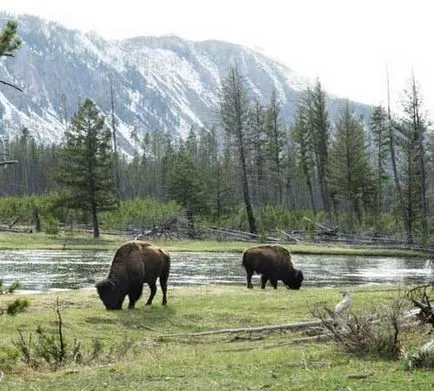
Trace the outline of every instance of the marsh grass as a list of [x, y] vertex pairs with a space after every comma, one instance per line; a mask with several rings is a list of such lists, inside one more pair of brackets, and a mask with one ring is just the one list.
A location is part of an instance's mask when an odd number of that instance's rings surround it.
[[[121, 389], [140, 390], [145, 388], [155, 390], [324, 390], [347, 389], [380, 390], [404, 389], [409, 390], [429, 390], [432, 383], [432, 372], [421, 370], [406, 373], [399, 361], [385, 361], [369, 356], [359, 358], [338, 351], [332, 343], [295, 344], [290, 341], [303, 336], [302, 332], [219, 334], [200, 337], [161, 337], [176, 334], [242, 327], [257, 327], [312, 319], [308, 306], [320, 300], [334, 304], [342, 297], [337, 289], [305, 288], [297, 292], [284, 289], [248, 290], [241, 286], [203, 286], [169, 289], [167, 308], [157, 304], [146, 308], [142, 297], [135, 310], [105, 311], [95, 291], [72, 291], [29, 295], [30, 306], [26, 312], [14, 317], [0, 317], [0, 368], [5, 374], [1, 386], [1, 390], [117, 390]], [[34, 332], [37, 327], [56, 327], [56, 298], [62, 311], [65, 339], [68, 344], [76, 338], [84, 349], [91, 350], [96, 338], [101, 342], [96, 359], [81, 364], [71, 362], [55, 372], [43, 367], [36, 371], [23, 362], [12, 342], [17, 336], [17, 328], [27, 333]], [[397, 294], [395, 287], [385, 287], [381, 290], [351, 287], [354, 309], [361, 310], [390, 302]], [[414, 336], [409, 333], [403, 341], [408, 349], [420, 344], [420, 330]], [[6, 304], [8, 298], [0, 296], [0, 305]], [[158, 290], [155, 303], [162, 299]]]

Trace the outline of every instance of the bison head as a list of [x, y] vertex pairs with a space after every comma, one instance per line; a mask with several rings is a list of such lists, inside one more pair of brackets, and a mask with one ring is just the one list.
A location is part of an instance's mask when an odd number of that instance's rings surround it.
[[287, 278], [283, 281], [288, 288], [296, 290], [300, 289], [303, 279], [303, 274], [301, 270], [291, 268], [288, 273]]
[[115, 282], [109, 279], [106, 279], [101, 281], [96, 284], [97, 291], [101, 300], [104, 304], [107, 310], [119, 310], [122, 308], [122, 304], [125, 297], [125, 295], [122, 295], [117, 288]]

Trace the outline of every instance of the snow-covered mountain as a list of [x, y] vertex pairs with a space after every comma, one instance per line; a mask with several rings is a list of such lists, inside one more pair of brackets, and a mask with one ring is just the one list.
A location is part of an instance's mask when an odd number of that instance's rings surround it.
[[[13, 83], [22, 88], [24, 93], [5, 86], [0, 88], [0, 134], [14, 135], [25, 125], [37, 140], [45, 142], [56, 142], [60, 140], [65, 129], [65, 118], [69, 118], [77, 109], [81, 100], [86, 97], [92, 98], [106, 115], [111, 114], [111, 83], [113, 87], [116, 118], [118, 124], [120, 147], [130, 155], [134, 150], [131, 134], [132, 129], [138, 133], [158, 129], [182, 136], [193, 125], [210, 126], [218, 124], [217, 114], [221, 79], [225, 78], [231, 65], [236, 61], [240, 70], [246, 77], [251, 92], [265, 104], [269, 102], [271, 91], [275, 88], [282, 106], [282, 118], [288, 123], [294, 112], [298, 93], [306, 86], [307, 80], [283, 65], [253, 50], [238, 45], [216, 41], [192, 42], [174, 36], [152, 37], [140, 37], [117, 41], [107, 41], [93, 34], [85, 34], [33, 16], [22, 16], [17, 19], [19, 25], [18, 34], [24, 42], [13, 58], [3, 57], [0, 62], [0, 79]], [[367, 105], [355, 104], [355, 110], [360, 114], [365, 114], [371, 109]], [[329, 105], [333, 112], [340, 105], [340, 100], [330, 98]], [[0, 14], [0, 29], [11, 17], [6, 14]]]

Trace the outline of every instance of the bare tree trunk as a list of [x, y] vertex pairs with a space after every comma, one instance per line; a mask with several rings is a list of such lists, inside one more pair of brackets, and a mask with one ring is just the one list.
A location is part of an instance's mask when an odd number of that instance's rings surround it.
[[399, 179], [397, 165], [396, 157], [395, 142], [391, 116], [390, 103], [389, 73], [387, 69], [387, 89], [388, 111], [388, 118], [389, 140], [389, 145], [390, 149], [391, 157], [392, 168], [395, 186], [396, 191], [399, 204], [399, 209], [402, 216], [407, 237], [407, 242], [412, 244], [412, 234], [408, 215], [406, 210], [403, 205], [402, 190]]
[[98, 216], [97, 211], [97, 207], [95, 201], [92, 201], [91, 210], [92, 221], [93, 227], [93, 237], [97, 239], [100, 237], [99, 226]]
[[250, 233], [257, 234], [256, 220], [255, 220], [251, 203], [248, 184], [246, 163], [245, 152], [242, 133], [242, 129], [238, 128], [237, 135], [238, 133], [238, 143], [239, 153], [242, 173], [242, 182], [243, 196], [246, 208], [247, 215], [250, 229]]

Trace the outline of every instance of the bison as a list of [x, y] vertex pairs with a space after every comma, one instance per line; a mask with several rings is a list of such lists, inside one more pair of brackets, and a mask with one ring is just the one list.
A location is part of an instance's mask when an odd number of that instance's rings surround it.
[[145, 305], [151, 305], [157, 289], [156, 282], [158, 277], [163, 294], [162, 305], [166, 305], [167, 301], [166, 296], [167, 288], [167, 284], [170, 268], [170, 258], [168, 253], [162, 249], [140, 240], [133, 240], [123, 244], [116, 252], [112, 261], [109, 273], [107, 278], [97, 283], [96, 287], [100, 298], [104, 304], [107, 310], [120, 310], [126, 295], [129, 297], [129, 309], [134, 308], [135, 304], [142, 294], [144, 282], [150, 286], [151, 293]]
[[246, 270], [247, 274], [247, 288], [253, 288], [251, 280], [253, 273], [261, 274], [261, 288], [264, 289], [268, 280], [270, 280], [272, 286], [276, 289], [278, 280], [280, 280], [290, 289], [299, 289], [303, 280], [303, 272], [294, 268], [291, 259], [291, 255], [287, 249], [279, 245], [260, 245], [248, 249], [244, 251], [242, 264]]

